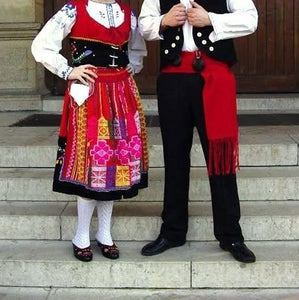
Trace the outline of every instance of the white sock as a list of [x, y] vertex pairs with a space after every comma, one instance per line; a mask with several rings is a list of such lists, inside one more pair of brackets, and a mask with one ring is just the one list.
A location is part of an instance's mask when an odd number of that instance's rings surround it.
[[85, 248], [89, 246], [90, 246], [90, 226], [91, 220], [95, 206], [96, 206], [97, 201], [81, 197], [78, 197], [77, 201], [78, 221], [77, 231], [75, 236], [72, 241], [77, 247], [81, 248]]
[[96, 235], [96, 239], [101, 243], [109, 246], [113, 245], [113, 241], [111, 235], [111, 219], [113, 207], [113, 201], [97, 201], [97, 205], [98, 223], [98, 231]]

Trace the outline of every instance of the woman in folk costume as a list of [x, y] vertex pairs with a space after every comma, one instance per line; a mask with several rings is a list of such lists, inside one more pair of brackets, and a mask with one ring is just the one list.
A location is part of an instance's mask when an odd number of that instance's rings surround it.
[[[54, 177], [53, 191], [78, 195], [77, 207], [78, 211], [78, 225], [76, 234], [72, 241], [74, 254], [77, 259], [84, 261], [92, 261], [92, 253], [89, 232], [92, 215], [96, 206], [98, 215], [98, 230], [96, 234], [97, 244], [105, 257], [115, 259], [119, 257], [119, 250], [113, 241], [110, 232], [113, 200], [135, 197], [138, 193], [138, 189], [147, 187], [148, 158], [145, 123], [138, 91], [132, 75], [142, 70], [142, 60], [146, 53], [145, 44], [138, 31], [136, 18], [128, 6], [113, 0], [78, 0], [69, 2], [52, 17], [33, 41], [32, 50], [35, 59], [55, 74], [68, 81], [59, 133], [59, 145]], [[72, 67], [67, 61], [60, 53], [62, 41], [66, 36], [70, 38]]]

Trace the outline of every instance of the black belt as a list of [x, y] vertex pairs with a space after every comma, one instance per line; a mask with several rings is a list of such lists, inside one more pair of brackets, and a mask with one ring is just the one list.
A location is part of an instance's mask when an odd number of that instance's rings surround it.
[[97, 67], [107, 67], [116, 68], [123, 67], [127, 66], [129, 62], [128, 55], [128, 45], [127, 43], [121, 46], [108, 45], [103, 43], [83, 40], [74, 39], [70, 39], [70, 41], [72, 52], [72, 62], [73, 66], [78, 66], [84, 64], [91, 64]]

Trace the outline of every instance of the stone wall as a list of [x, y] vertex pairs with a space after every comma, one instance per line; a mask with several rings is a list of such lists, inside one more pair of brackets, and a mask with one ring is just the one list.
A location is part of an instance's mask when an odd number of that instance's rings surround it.
[[45, 90], [44, 83], [44, 75], [43, 68], [35, 62], [30, 49], [32, 41], [41, 27], [43, 20], [43, 0], [18, 0], [10, 1], [0, 0], [0, 65], [0, 111], [29, 110], [37, 110], [41, 109], [41, 98], [40, 94]]

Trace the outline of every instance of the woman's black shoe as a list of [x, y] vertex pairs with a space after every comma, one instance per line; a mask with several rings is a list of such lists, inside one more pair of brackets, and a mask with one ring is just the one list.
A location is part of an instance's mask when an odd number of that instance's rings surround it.
[[184, 245], [186, 241], [180, 242], [176, 242], [170, 241], [165, 238], [164, 238], [161, 236], [159, 236], [156, 240], [144, 246], [141, 251], [141, 254], [145, 256], [151, 256], [159, 254], [171, 248], [180, 246]]
[[93, 256], [93, 254], [90, 246], [85, 248], [80, 248], [73, 244], [73, 251], [74, 255], [77, 259], [81, 261], [88, 262], [92, 260]]
[[118, 259], [119, 257], [119, 250], [115, 243], [114, 242], [112, 246], [106, 245], [103, 244], [98, 241], [97, 240], [97, 244], [101, 250], [103, 256], [110, 259]]
[[252, 263], [256, 261], [256, 258], [253, 252], [249, 249], [247, 247], [243, 242], [235, 242], [237, 243], [228, 244], [228, 245], [220, 243], [220, 248], [226, 251], [229, 251], [236, 260], [245, 263]]

